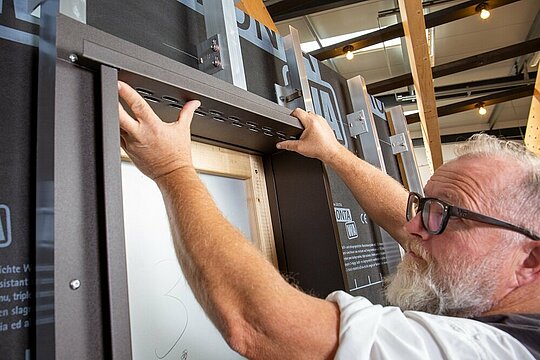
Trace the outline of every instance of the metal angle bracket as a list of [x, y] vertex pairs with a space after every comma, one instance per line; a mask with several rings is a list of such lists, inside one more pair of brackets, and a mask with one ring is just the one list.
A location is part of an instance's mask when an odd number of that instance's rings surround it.
[[278, 104], [287, 107], [287, 105], [297, 99], [302, 97], [303, 96], [302, 91], [298, 89], [294, 89], [292, 90], [287, 87], [282, 86], [278, 84], [274, 84], [275, 86], [275, 90]]
[[198, 44], [197, 48], [197, 52], [199, 60], [199, 70], [211, 75], [216, 73], [224, 69], [224, 60], [221, 54], [221, 50], [220, 46], [221, 42], [221, 38], [219, 34], [217, 34]]
[[350, 129], [350, 133], [353, 138], [361, 134], [367, 133], [369, 132], [368, 127], [366, 122], [366, 118], [364, 110], [361, 110], [347, 115], [347, 120], [349, 124]]
[[392, 151], [394, 155], [399, 154], [405, 152], [409, 150], [407, 143], [407, 141], [404, 133], [399, 133], [389, 137], [392, 149]]

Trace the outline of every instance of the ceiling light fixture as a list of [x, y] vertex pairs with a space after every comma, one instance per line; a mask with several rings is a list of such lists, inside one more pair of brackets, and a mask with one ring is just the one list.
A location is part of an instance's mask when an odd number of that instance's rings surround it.
[[475, 10], [480, 13], [480, 15], [481, 19], [485, 20], [489, 18], [490, 16], [490, 11], [488, 10], [488, 6], [487, 2], [482, 2], [477, 6]]
[[487, 111], [483, 103], [478, 103], [476, 107], [478, 108], [478, 113], [482, 116], [484, 116], [487, 112]]
[[354, 52], [353, 54], [354, 47], [352, 45], [348, 45], [343, 48], [343, 52], [347, 54], [346, 55], [347, 60], [352, 60], [354, 57]]

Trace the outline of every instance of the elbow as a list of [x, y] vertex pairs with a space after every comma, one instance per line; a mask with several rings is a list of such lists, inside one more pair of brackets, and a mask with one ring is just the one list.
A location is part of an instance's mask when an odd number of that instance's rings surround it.
[[226, 322], [225, 328], [222, 334], [225, 340], [231, 349], [243, 356], [249, 358], [249, 355], [253, 353], [250, 349], [253, 349], [254, 338], [252, 329], [250, 331], [250, 326], [243, 321], [243, 319], [231, 319]]

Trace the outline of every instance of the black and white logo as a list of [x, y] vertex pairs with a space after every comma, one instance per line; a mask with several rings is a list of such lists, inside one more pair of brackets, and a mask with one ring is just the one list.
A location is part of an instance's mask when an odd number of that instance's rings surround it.
[[4, 248], [10, 246], [12, 241], [11, 226], [11, 219], [10, 210], [8, 206], [0, 204], [0, 248]]

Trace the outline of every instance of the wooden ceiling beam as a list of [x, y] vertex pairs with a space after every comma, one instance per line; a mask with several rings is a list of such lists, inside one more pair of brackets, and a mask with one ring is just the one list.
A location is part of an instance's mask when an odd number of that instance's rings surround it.
[[[437, 115], [441, 117], [461, 112], [472, 110], [478, 108], [481, 103], [485, 106], [489, 106], [533, 95], [534, 88], [534, 84], [521, 86], [510, 90], [503, 91], [480, 97], [468, 99], [467, 100], [443, 106], [437, 107]], [[420, 118], [418, 114], [411, 114], [406, 116], [407, 122], [409, 124], [415, 123], [420, 121]]]
[[413, 77], [423, 135], [427, 158], [432, 170], [436, 169], [443, 164], [442, 152], [435, 96], [429, 53], [429, 47], [426, 36], [426, 30], [421, 0], [399, 0], [399, 6], [404, 28], [406, 44]]
[[278, 33], [277, 27], [274, 22], [262, 0], [241, 0], [236, 3], [236, 7], [241, 10], [267, 27], [277, 33]]
[[529, 114], [524, 142], [527, 148], [539, 156], [540, 156], [540, 77], [538, 74], [537, 76]]
[[[465, 58], [444, 64], [438, 65], [432, 68], [432, 74], [433, 78], [437, 78], [472, 69], [524, 55], [524, 54], [533, 53], [540, 50], [540, 38], [535, 38], [524, 42], [486, 52]], [[373, 95], [414, 84], [411, 72], [398, 76], [366, 85], [369, 94]]]
[[318, 12], [358, 3], [369, 0], [283, 0], [271, 5], [267, 6], [268, 11], [272, 17], [276, 22], [304, 16]]
[[[402, 22], [397, 24], [351, 39], [310, 52], [311, 55], [321, 61], [343, 55], [344, 53], [343, 48], [349, 45], [353, 46], [354, 51], [396, 38], [404, 36], [404, 32]], [[428, 28], [434, 27], [458, 20], [470, 16], [477, 14], [476, 7], [482, 1], [478, 0], [471, 0], [425, 15], [425, 26]], [[521, 0], [489, 0], [490, 9], [494, 9], [501, 6], [507, 5]]]

